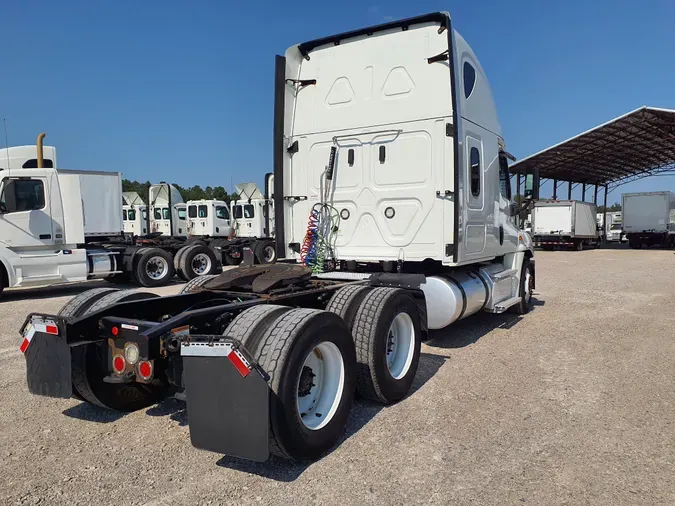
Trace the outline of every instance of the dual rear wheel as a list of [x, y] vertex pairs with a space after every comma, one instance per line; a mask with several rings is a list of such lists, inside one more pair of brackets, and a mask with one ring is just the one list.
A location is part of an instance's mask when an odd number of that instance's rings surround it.
[[337, 291], [324, 311], [271, 305], [254, 306], [238, 315], [223, 334], [240, 341], [253, 357], [270, 376], [269, 385], [272, 391], [269, 420], [271, 452], [281, 457], [293, 459], [315, 459], [335, 445], [344, 432], [355, 392], [366, 398], [385, 404], [400, 401], [410, 389], [418, 366], [422, 335], [419, 310], [415, 299], [406, 290], [357, 286], [347, 286]]

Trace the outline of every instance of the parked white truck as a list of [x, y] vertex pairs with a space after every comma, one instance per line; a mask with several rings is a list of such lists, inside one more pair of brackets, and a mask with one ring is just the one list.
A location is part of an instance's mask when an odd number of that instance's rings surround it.
[[145, 236], [148, 232], [148, 218], [147, 207], [143, 200], [137, 192], [123, 192], [123, 200], [122, 213], [123, 229], [124, 233], [133, 236]]
[[[405, 398], [411, 387], [420, 361], [421, 343], [435, 330], [480, 311], [526, 313], [531, 305], [535, 275], [533, 246], [529, 235], [516, 227], [507, 159], [490, 87], [474, 52], [451, 26], [448, 13], [435, 13], [302, 43], [276, 58], [274, 129], [274, 192], [277, 251], [286, 262], [256, 267], [249, 249], [241, 267], [190, 281], [181, 295], [159, 297], [136, 291], [86, 292], [70, 302], [56, 315], [32, 313], [21, 330], [30, 393], [66, 399], [74, 395], [92, 404], [116, 410], [136, 411], [178, 390], [186, 399], [192, 445], [204, 449], [259, 461], [267, 460], [270, 452], [288, 459], [317, 459], [342, 438], [356, 391], [364, 398], [388, 405]], [[526, 200], [537, 197], [538, 177], [526, 174]]]
[[622, 195], [622, 209], [623, 231], [627, 238], [631, 248], [640, 248], [644, 246], [660, 245], [664, 247], [675, 247], [675, 193], [667, 191], [656, 192], [628, 193]]
[[[165, 285], [175, 276], [174, 257], [189, 246], [200, 246], [188, 243], [184, 237], [162, 236], [161, 232], [146, 234], [155, 222], [147, 216], [146, 207], [136, 193], [122, 194], [121, 173], [56, 169], [56, 148], [41, 145], [45, 134], [40, 134], [37, 146], [19, 146], [0, 150], [0, 157], [5, 161], [0, 166], [0, 292], [9, 287], [34, 287], [104, 278], [112, 282], [133, 282], [147, 287]], [[217, 273], [218, 266], [213, 253], [206, 248], [214, 260], [206, 270], [200, 262], [179, 264], [181, 278], [191, 279], [199, 275]], [[161, 196], [163, 185], [154, 185], [161, 188], [154, 193]], [[203, 252], [203, 248], [190, 250], [195, 254]], [[155, 206], [162, 216], [162, 207]]]
[[[10, 147], [0, 151], [0, 158], [13, 160], [9, 168], [0, 171], [0, 291], [9, 287], [32, 287], [96, 279], [118, 280], [126, 276], [144, 286], [156, 286], [167, 283], [173, 276], [171, 257], [167, 252], [156, 248], [141, 248], [125, 242], [123, 237], [121, 177], [120, 173], [56, 169], [55, 164], [55, 147], [43, 148], [41, 133], [37, 146]], [[44, 153], [50, 153], [49, 163], [45, 163]]]
[[579, 251], [586, 246], [597, 246], [599, 240], [598, 225], [596, 217], [596, 206], [591, 203], [580, 201], [572, 201], [547, 200], [535, 202], [532, 212], [535, 245], [544, 249], [552, 249], [556, 247], [572, 248]]

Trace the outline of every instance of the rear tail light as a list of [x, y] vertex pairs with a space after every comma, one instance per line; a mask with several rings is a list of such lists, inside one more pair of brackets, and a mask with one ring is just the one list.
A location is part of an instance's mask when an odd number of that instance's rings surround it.
[[140, 377], [144, 380], [148, 380], [152, 377], [153, 371], [153, 365], [151, 361], [141, 361], [138, 365], [138, 373]]
[[123, 356], [121, 355], [117, 355], [113, 357], [112, 366], [113, 366], [113, 370], [117, 375], [121, 374], [125, 371], [126, 367], [126, 362]]

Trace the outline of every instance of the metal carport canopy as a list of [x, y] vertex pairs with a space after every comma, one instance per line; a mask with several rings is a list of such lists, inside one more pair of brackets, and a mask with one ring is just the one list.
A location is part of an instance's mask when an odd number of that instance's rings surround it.
[[518, 175], [523, 174], [532, 169], [538, 168], [541, 179], [610, 187], [611, 188], [642, 178], [665, 172], [675, 171], [675, 110], [656, 108], [644, 106], [519, 161], [510, 166], [510, 173]]

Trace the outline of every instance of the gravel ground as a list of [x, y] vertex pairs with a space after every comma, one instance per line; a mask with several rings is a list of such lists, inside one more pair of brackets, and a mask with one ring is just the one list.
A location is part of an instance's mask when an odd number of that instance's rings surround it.
[[[672, 251], [615, 249], [577, 252], [538, 252], [536, 308], [524, 318], [484, 314], [471, 317], [443, 332], [425, 346], [413, 391], [402, 403], [386, 408], [361, 401], [357, 402], [344, 439], [330, 454], [312, 465], [295, 465], [277, 460], [258, 465], [194, 449], [190, 443], [183, 404], [173, 400], [127, 416], [102, 411], [75, 401], [34, 397], [27, 393], [24, 361], [18, 350], [18, 329], [29, 310], [56, 312], [65, 301], [85, 288], [79, 287], [7, 293], [0, 305], [0, 500], [5, 504], [89, 505], [94, 504], [196, 505], [201, 504], [467, 504], [675, 504], [675, 375], [675, 304], [675, 257]], [[171, 294], [180, 288], [174, 285], [156, 291]]]

